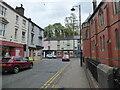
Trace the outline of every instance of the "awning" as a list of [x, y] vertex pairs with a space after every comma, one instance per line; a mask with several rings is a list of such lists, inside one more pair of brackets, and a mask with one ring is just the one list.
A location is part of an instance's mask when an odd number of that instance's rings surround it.
[[83, 50], [74, 50], [74, 52], [81, 52]]
[[36, 45], [36, 48], [41, 49], [43, 49], [45, 47]]

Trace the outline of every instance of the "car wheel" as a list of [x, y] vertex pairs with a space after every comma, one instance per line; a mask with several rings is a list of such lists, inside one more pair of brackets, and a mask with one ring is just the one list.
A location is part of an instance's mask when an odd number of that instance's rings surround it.
[[18, 68], [20, 67], [16, 66], [13, 68], [13, 71], [16, 75], [18, 73], [20, 69]]
[[30, 69], [33, 68], [33, 64], [31, 63], [29, 66]]

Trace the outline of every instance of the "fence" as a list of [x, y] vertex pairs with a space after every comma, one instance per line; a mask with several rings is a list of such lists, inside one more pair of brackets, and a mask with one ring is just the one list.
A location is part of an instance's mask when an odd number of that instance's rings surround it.
[[[89, 58], [84, 58], [83, 56], [83, 62], [85, 62], [86, 60], [87, 67], [90, 71], [93, 76], [93, 77], [98, 83], [99, 85], [98, 78], [98, 74], [97, 67], [100, 63], [101, 65], [101, 62], [93, 60]], [[113, 76], [113, 81], [114, 83], [113, 88], [120, 88], [120, 68], [115, 68], [114, 66], [113, 71], [113, 73], [111, 73]], [[108, 81], [108, 83], [109, 83], [109, 82]]]
[[86, 60], [88, 68], [93, 76], [98, 83], [98, 78], [97, 69], [97, 65], [101, 63], [100, 62], [90, 59], [86, 58]]

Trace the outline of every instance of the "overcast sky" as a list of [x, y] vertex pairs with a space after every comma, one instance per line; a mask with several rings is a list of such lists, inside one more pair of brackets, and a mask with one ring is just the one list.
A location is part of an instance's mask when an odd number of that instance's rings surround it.
[[[81, 22], [84, 22], [87, 17], [88, 17], [89, 13], [92, 13], [92, 0], [2, 0], [4, 1], [10, 5], [14, 8], [17, 6], [20, 6], [20, 4], [23, 4], [23, 6], [25, 9], [25, 15], [27, 18], [31, 18], [33, 22], [34, 22], [38, 25], [43, 28], [49, 25], [50, 24], [58, 23], [59, 22], [63, 24], [61, 25], [64, 25], [64, 21], [65, 17], [69, 17], [71, 12], [72, 14], [73, 12], [69, 10], [72, 8], [72, 7], [80, 4], [81, 6]], [[78, 13], [78, 8], [76, 7], [74, 12], [76, 15], [76, 16], [80, 15]], [[100, 2], [100, 1], [101, 0], [97, 1]]]

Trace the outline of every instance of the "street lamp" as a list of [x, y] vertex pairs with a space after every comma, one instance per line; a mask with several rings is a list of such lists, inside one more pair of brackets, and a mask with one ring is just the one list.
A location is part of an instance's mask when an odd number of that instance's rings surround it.
[[73, 9], [72, 7], [71, 11], [75, 11], [75, 8], [74, 7], [78, 7], [79, 9], [79, 22], [80, 34], [80, 53], [81, 57], [80, 55], [80, 60], [81, 64], [80, 62], [82, 68], [82, 47], [81, 49], [82, 45], [81, 47], [82, 44], [81, 39], [82, 41], [81, 32], [81, 6], [79, 5], [76, 6], [73, 6]]

